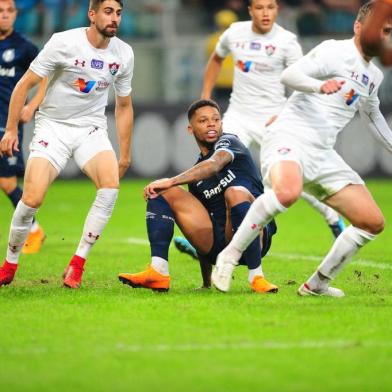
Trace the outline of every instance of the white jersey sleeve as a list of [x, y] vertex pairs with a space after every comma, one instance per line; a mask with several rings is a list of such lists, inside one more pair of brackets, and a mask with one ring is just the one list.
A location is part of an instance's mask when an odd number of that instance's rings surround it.
[[[378, 88], [375, 88], [369, 98], [361, 103], [359, 108], [359, 112], [362, 120], [365, 124], [367, 128], [371, 131], [378, 141], [380, 141], [384, 145], [386, 149], [392, 152], [392, 131], [389, 126], [379, 108], [380, 102], [378, 96]], [[380, 80], [377, 84], [378, 87], [381, 83], [383, 76], [384, 75], [380, 74]]]
[[301, 47], [299, 43], [298, 42], [296, 35], [288, 44], [286, 50], [285, 62], [285, 66], [287, 67], [293, 64], [303, 57], [303, 52]]
[[31, 64], [30, 63], [30, 68], [34, 73], [43, 78], [46, 77], [58, 67], [64, 57], [64, 53], [61, 52], [64, 50], [64, 45], [62, 45], [60, 40], [58, 34], [53, 34], [53, 35]]
[[281, 82], [295, 90], [305, 92], [320, 92], [320, 89], [325, 80], [337, 73], [334, 60], [335, 56], [334, 51], [334, 46], [330, 43], [334, 41], [324, 41], [305, 56], [290, 66], [282, 73]]
[[129, 46], [128, 49], [129, 54], [127, 59], [124, 63], [121, 71], [114, 81], [114, 87], [116, 96], [124, 97], [130, 95], [132, 88], [131, 84], [133, 75], [134, 65], [134, 56], [133, 51]]
[[216, 45], [215, 50], [219, 57], [223, 58], [227, 57], [230, 53], [229, 38], [230, 32], [230, 28], [226, 30], [225, 30], [220, 37]]

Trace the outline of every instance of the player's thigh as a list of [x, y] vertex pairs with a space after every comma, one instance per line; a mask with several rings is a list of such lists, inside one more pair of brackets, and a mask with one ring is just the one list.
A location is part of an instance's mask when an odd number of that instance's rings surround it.
[[252, 203], [255, 199], [255, 198], [249, 190], [244, 186], [229, 186], [225, 191], [224, 195], [226, 204], [229, 209], [235, 206], [244, 202], [248, 202]]
[[189, 192], [179, 187], [174, 187], [163, 193], [163, 196], [170, 206], [174, 214], [176, 222], [184, 235], [200, 253], [205, 254], [211, 250], [214, 241], [213, 226], [207, 210], [199, 200]]
[[58, 174], [57, 170], [49, 160], [39, 157], [29, 158], [26, 166], [26, 170], [24, 180], [22, 201], [27, 205], [34, 208], [39, 207], [43, 201], [50, 184], [54, 181]]
[[384, 227], [384, 218], [380, 209], [365, 185], [347, 185], [335, 194], [324, 200], [326, 204], [333, 208], [350, 221], [354, 226], [374, 234], [376, 234], [382, 231]]
[[99, 152], [94, 156], [84, 165], [82, 169], [85, 174], [92, 180], [98, 189], [105, 188], [119, 188], [119, 180], [118, 163], [115, 154], [113, 150], [103, 151]]
[[11, 193], [17, 186], [17, 177], [15, 176], [11, 176], [13, 177], [0, 177], [0, 189], [6, 193], [7, 194]]

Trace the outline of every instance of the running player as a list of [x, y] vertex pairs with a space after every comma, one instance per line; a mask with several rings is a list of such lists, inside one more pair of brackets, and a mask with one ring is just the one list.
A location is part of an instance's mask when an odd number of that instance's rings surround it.
[[[338, 211], [353, 224], [345, 229], [315, 272], [298, 290], [299, 295], [324, 295], [336, 297], [345, 296], [342, 290], [330, 287], [330, 283], [358, 250], [368, 242], [374, 240], [384, 227], [384, 217], [360, 176], [349, 167], [333, 148], [338, 134], [359, 110], [365, 124], [385, 146], [388, 150], [392, 152], [392, 133], [379, 108], [378, 89], [383, 78], [382, 72], [371, 62], [371, 58], [365, 54], [360, 41], [362, 27], [374, 3], [368, 3], [361, 7], [354, 25], [354, 39], [325, 41], [283, 72], [282, 81], [296, 91], [290, 98], [276, 121], [268, 128], [262, 147], [262, 171], [264, 179], [271, 188], [257, 199], [227, 248], [218, 256], [216, 268], [212, 275], [213, 282], [219, 290], [225, 291], [229, 289], [232, 272], [242, 253], [258, 234], [258, 230], [278, 214], [287, 210], [300, 196], [303, 187]], [[383, 39], [389, 39], [389, 34], [384, 33]]]
[[[392, 0], [375, 0], [372, 10], [363, 27], [361, 37], [361, 43], [366, 53], [370, 56], [379, 56], [381, 61], [385, 65], [392, 65], [392, 46], [390, 41], [381, 39], [381, 31], [389, 28], [386, 23], [392, 19]], [[388, 31], [384, 31], [384, 33], [388, 33]]]
[[[17, 12], [14, 0], [0, 0], [0, 139], [3, 137], [7, 119], [9, 102], [13, 89], [18, 81], [26, 71], [31, 63], [38, 53], [37, 47], [13, 29], [14, 25], [17, 16]], [[0, 157], [0, 188], [7, 195], [15, 209], [22, 195], [22, 190], [18, 185], [17, 180], [17, 176], [23, 176], [25, 170], [22, 148], [15, 152], [14, 157]], [[23, 128], [22, 124], [31, 120], [44, 95], [45, 87], [45, 80], [43, 80], [38, 91], [28, 104], [24, 106], [18, 127], [18, 135], [20, 142], [20, 146], [22, 146], [23, 133]], [[23, 248], [21, 253], [35, 253], [39, 251], [44, 240], [45, 235], [41, 227], [36, 220], [33, 220], [29, 235]]]
[[[224, 132], [236, 134], [248, 148], [252, 143], [262, 144], [264, 126], [281, 112], [283, 106], [286, 101], [285, 87], [280, 81], [281, 74], [286, 67], [292, 64], [302, 57], [302, 50], [295, 35], [277, 24], [278, 8], [277, 0], [250, 0], [248, 10], [252, 20], [234, 23], [222, 35], [207, 64], [201, 97], [206, 99], [210, 98], [225, 57], [231, 53], [236, 65], [234, 73], [234, 82], [229, 106], [223, 117], [223, 128]], [[336, 237], [344, 230], [344, 222], [335, 211], [305, 192], [302, 197], [314, 208], [322, 214]]]
[[[17, 128], [28, 91], [46, 77], [50, 78], [44, 100], [36, 116], [35, 132], [27, 165], [22, 198], [18, 204], [12, 219], [7, 254], [3, 265], [0, 269], [0, 285], [9, 284], [13, 279], [17, 268], [20, 251], [26, 239], [32, 220], [43, 200], [48, 188], [64, 167], [72, 154], [80, 168], [94, 183], [97, 189], [97, 195], [86, 219], [81, 240], [64, 274], [64, 286], [77, 289], [80, 285], [86, 259], [93, 244], [97, 241], [110, 217], [118, 195], [119, 179], [126, 171], [130, 162], [130, 143], [133, 120], [132, 100], [130, 95], [134, 60], [133, 52], [130, 46], [115, 37], [121, 18], [122, 0], [91, 0], [88, 14], [91, 27], [76, 29], [54, 34], [16, 86], [11, 98], [9, 114], [5, 134], [0, 145], [1, 152], [11, 158], [19, 146]], [[118, 163], [107, 133], [107, 123], [105, 113], [108, 97], [108, 90], [112, 84], [116, 90], [116, 121], [120, 152]]]
[[[197, 164], [190, 169], [174, 177], [155, 181], [145, 187], [144, 194], [147, 201], [146, 221], [151, 250], [151, 264], [146, 271], [134, 274], [124, 273], [119, 275], [119, 280], [134, 287], [141, 287], [161, 291], [169, 291], [170, 283], [168, 256], [169, 247], [172, 239], [175, 222], [196, 249], [199, 257], [203, 280], [203, 287], [210, 288], [211, 265], [215, 262], [217, 254], [223, 249], [246, 214], [251, 204], [263, 191], [261, 179], [248, 150], [235, 135], [222, 134], [220, 109], [213, 100], [200, 100], [193, 103], [188, 110], [189, 125], [188, 130], [195, 138], [201, 153]], [[252, 290], [256, 292], [276, 292], [279, 288], [265, 280], [261, 266], [261, 257], [265, 255], [270, 247], [272, 236], [276, 231], [275, 222], [271, 221], [261, 232], [262, 241], [259, 233], [245, 251], [240, 263], [248, 266], [249, 273], [248, 278]], [[189, 192], [178, 186], [183, 184], [189, 184]]]

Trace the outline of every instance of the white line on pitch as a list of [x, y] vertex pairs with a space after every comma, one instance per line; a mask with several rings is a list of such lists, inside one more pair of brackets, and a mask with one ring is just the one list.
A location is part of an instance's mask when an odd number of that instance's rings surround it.
[[[271, 256], [280, 258], [288, 260], [296, 260], [317, 261], [321, 262], [323, 256], [312, 255], [300, 254], [288, 253], [274, 252], [270, 252], [269, 255]], [[387, 270], [392, 270], [392, 264], [377, 262], [372, 260], [362, 259], [357, 259], [350, 264], [362, 266]], [[138, 245], [142, 245], [149, 246], [149, 241], [145, 239], [137, 238], [133, 237], [129, 237], [124, 241], [130, 244]]]

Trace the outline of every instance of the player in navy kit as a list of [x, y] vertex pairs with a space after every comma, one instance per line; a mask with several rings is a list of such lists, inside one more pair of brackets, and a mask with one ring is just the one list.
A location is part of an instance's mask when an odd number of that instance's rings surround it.
[[[8, 115], [8, 108], [11, 95], [14, 88], [19, 80], [26, 71], [38, 52], [37, 47], [20, 34], [12, 29], [17, 15], [17, 11], [13, 0], [0, 0], [0, 139], [3, 137]], [[43, 82], [37, 93], [27, 105], [23, 109], [18, 131], [19, 131], [19, 150], [15, 152], [13, 157], [0, 156], [0, 187], [10, 200], [15, 208], [16, 207], [22, 195], [22, 191], [17, 182], [17, 177], [24, 175], [24, 164], [22, 147], [23, 129], [22, 124], [31, 120], [35, 111], [41, 102], [45, 88], [45, 82]], [[44, 234], [42, 229], [35, 220], [32, 225], [30, 234], [22, 251], [24, 253], [34, 253], [38, 252], [44, 239]]]
[[[203, 287], [210, 287], [211, 270], [217, 255], [225, 246], [242, 221], [254, 199], [263, 193], [261, 178], [248, 150], [234, 134], [222, 134], [221, 114], [217, 104], [210, 100], [200, 100], [193, 103], [188, 110], [189, 125], [188, 130], [195, 138], [201, 153], [196, 165], [175, 177], [155, 181], [145, 187], [144, 194], [147, 201], [147, 213], [146, 217], [148, 234], [151, 247], [151, 264], [147, 270], [136, 274], [123, 273], [119, 275], [119, 280], [134, 287], [142, 287], [160, 291], [167, 291], [170, 286], [170, 280], [168, 262], [168, 252], [173, 233], [175, 222], [179, 226], [185, 236], [196, 249], [199, 257], [203, 280]], [[261, 267], [261, 257], [267, 253], [270, 247], [272, 236], [276, 231], [275, 221], [271, 221], [249, 247], [240, 263], [248, 265], [249, 275], [249, 282], [254, 292], [275, 292], [279, 289], [265, 279]], [[177, 185], [189, 184], [189, 192]]]

